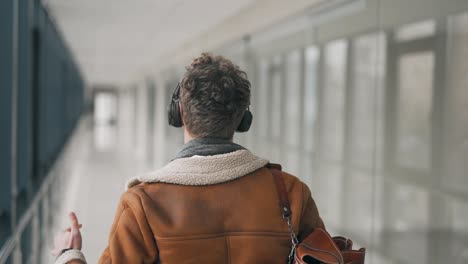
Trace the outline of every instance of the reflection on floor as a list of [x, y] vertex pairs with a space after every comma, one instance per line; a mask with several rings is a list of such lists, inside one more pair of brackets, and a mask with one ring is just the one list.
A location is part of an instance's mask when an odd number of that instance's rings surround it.
[[[56, 225], [52, 228], [59, 231], [68, 225], [67, 212], [75, 211], [82, 226], [83, 251], [89, 263], [96, 263], [107, 243], [109, 233], [119, 199], [124, 190], [124, 185], [127, 179], [148, 169], [143, 166], [142, 162], [138, 161], [132, 151], [123, 149], [119, 144], [117, 136], [119, 130], [111, 124], [93, 126], [91, 119], [85, 119], [86, 125], [80, 128], [73, 140], [79, 140], [81, 144], [75, 144], [72, 151], [75, 152], [67, 170], [71, 173], [64, 191], [64, 195], [61, 209], [56, 211]], [[44, 263], [54, 263], [45, 259]]]

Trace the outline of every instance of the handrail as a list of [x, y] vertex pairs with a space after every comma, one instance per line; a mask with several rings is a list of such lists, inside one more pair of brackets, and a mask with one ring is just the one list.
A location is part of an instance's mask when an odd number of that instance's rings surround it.
[[7, 240], [2, 247], [0, 251], [0, 264], [4, 264], [8, 259], [11, 255], [16, 247], [19, 246], [19, 242], [20, 238], [24, 231], [35, 215], [37, 215], [40, 204], [43, 200], [48, 191], [56, 174], [52, 172], [47, 175], [42, 184], [39, 190], [36, 194], [25, 213], [24, 213], [14, 231]]
[[12, 251], [14, 250], [16, 242], [11, 236], [4, 244], [4, 245], [0, 251], [0, 263], [3, 264], [7, 261], [8, 257], [10, 256]]
[[[51, 228], [49, 220], [47, 220], [39, 226], [35, 226], [35, 218], [42, 212], [50, 214], [50, 210], [47, 210], [49, 203], [55, 201], [46, 199], [52, 191], [53, 185], [58, 181], [62, 180], [60, 169], [70, 153], [70, 149], [75, 148], [77, 143], [76, 136], [79, 132], [86, 128], [85, 125], [87, 121], [86, 117], [83, 117], [77, 120], [76, 125], [71, 134], [69, 135], [68, 140], [64, 143], [60, 153], [60, 157], [55, 160], [53, 167], [51, 167], [43, 180], [37, 192], [25, 211], [20, 218], [8, 238], [0, 248], [0, 264], [6, 263], [10, 257], [16, 258], [12, 261], [15, 264], [18, 262], [27, 263], [31, 262], [31, 257], [35, 257], [31, 254], [36, 254], [37, 257], [43, 257], [43, 250], [39, 251], [34, 251], [39, 249], [40, 245], [34, 245], [34, 241], [43, 234], [47, 235]], [[32, 228], [31, 237], [32, 249], [28, 252], [21, 252], [22, 235], [30, 225]], [[46, 220], [51, 216], [46, 214]], [[19, 249], [17, 257], [16, 249]], [[45, 205], [45, 208], [40, 207]]]

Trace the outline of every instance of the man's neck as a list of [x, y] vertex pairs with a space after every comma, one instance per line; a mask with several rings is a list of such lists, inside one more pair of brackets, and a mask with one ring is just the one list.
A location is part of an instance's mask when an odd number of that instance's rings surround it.
[[184, 144], [188, 143], [191, 140], [195, 138], [185, 129], [185, 128], [184, 126]]
[[[185, 127], [183, 128], [184, 132], [184, 144], [185, 144], [194, 139], [198, 137], [195, 137], [188, 132], [186, 128], [185, 130]], [[230, 138], [229, 141], [233, 142], [233, 138]]]

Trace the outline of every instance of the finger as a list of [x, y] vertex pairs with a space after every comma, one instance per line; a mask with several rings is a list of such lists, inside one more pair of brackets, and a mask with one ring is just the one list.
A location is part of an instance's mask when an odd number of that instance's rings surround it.
[[78, 234], [80, 233], [79, 228], [78, 220], [75, 213], [74, 212], [70, 212], [69, 214], [69, 218], [71, 222], [70, 230], [71, 236], [69, 236], [68, 245], [69, 248], [72, 248], [74, 243], [74, 237]]
[[71, 227], [72, 231], [74, 229], [79, 229], [79, 225], [77, 217], [75, 213], [74, 212], [70, 212], [69, 214], [69, 218], [71, 222]]
[[[69, 227], [65, 229], [64, 228], [63, 232], [71, 232], [71, 227]], [[78, 229], [81, 229], [82, 228], [82, 224], [79, 224], [78, 227]]]

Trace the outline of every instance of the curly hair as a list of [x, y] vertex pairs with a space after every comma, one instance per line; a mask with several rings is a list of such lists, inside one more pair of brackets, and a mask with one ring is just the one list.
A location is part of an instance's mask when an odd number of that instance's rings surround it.
[[186, 72], [181, 82], [181, 103], [183, 111], [183, 121], [186, 128], [194, 137], [213, 137], [218, 138], [231, 139], [241, 120], [247, 108], [250, 104], [250, 83], [247, 78], [247, 74], [229, 60], [221, 56], [214, 56], [208, 53], [202, 53], [200, 57], [194, 59], [190, 65], [186, 67]]

